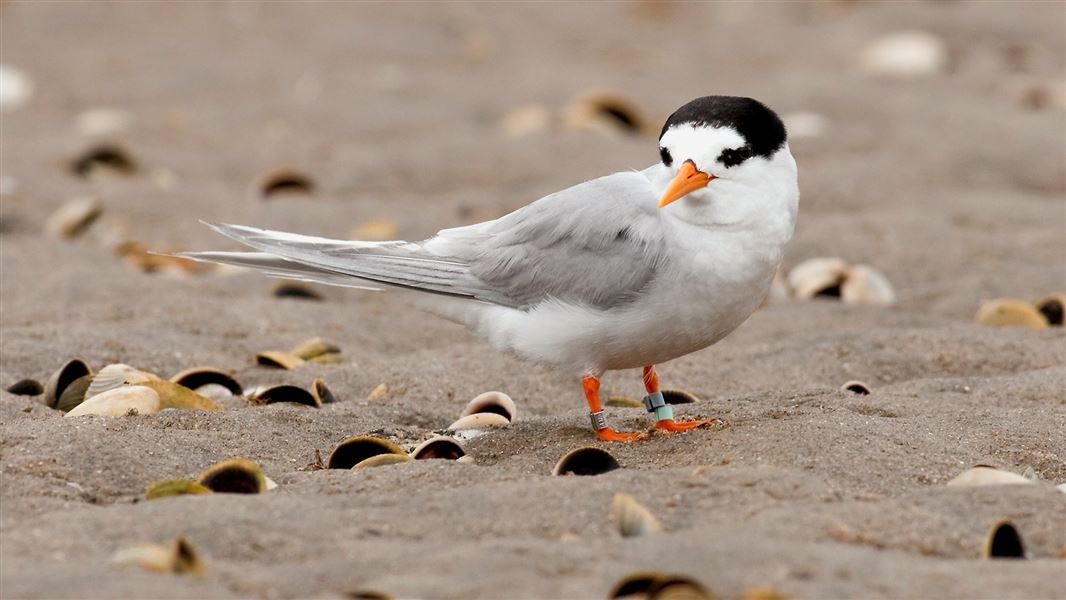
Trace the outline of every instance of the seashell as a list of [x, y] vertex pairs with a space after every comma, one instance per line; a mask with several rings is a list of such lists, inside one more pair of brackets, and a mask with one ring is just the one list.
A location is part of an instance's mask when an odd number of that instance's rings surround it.
[[388, 241], [397, 239], [399, 232], [398, 226], [392, 221], [385, 219], [372, 219], [359, 224], [350, 230], [348, 234], [348, 239], [363, 241]]
[[621, 396], [611, 396], [606, 400], [605, 405], [610, 407], [631, 408], [644, 408], [643, 402], [639, 400]]
[[4, 111], [17, 109], [23, 107], [32, 99], [34, 92], [34, 85], [31, 79], [20, 70], [10, 65], [0, 64], [0, 110]]
[[395, 454], [387, 453], [372, 456], [361, 461], [352, 467], [351, 470], [360, 470], [382, 466], [386, 466], [414, 460], [413, 458], [405, 454]]
[[199, 495], [212, 493], [212, 490], [195, 481], [183, 479], [176, 479], [174, 480], [163, 480], [152, 483], [145, 491], [146, 499], [150, 500], [173, 496], [186, 495]]
[[310, 392], [319, 405], [331, 403], [335, 403], [336, 399], [325, 383], [321, 378], [317, 378], [311, 383]]
[[1050, 326], [1061, 327], [1064, 325], [1064, 311], [1066, 311], [1066, 294], [1059, 293], [1046, 296], [1036, 301], [1035, 308], [1043, 315]]
[[880, 306], [887, 306], [896, 303], [896, 295], [891, 285], [885, 276], [869, 266], [859, 264], [849, 268], [840, 287], [840, 295], [843, 302], [851, 304], [866, 304]]
[[266, 481], [261, 469], [253, 462], [242, 459], [234, 459], [216, 463], [204, 471], [196, 482], [217, 493], [256, 494], [266, 491]]
[[341, 353], [340, 347], [333, 343], [317, 337], [302, 342], [293, 348], [289, 353], [305, 360], [309, 360], [322, 355]]
[[497, 427], [509, 425], [510, 423], [505, 416], [494, 413], [476, 413], [462, 417], [448, 426], [447, 430], [456, 431], [478, 429]]
[[307, 390], [293, 385], [283, 384], [268, 387], [256, 393], [252, 399], [253, 403], [258, 404], [271, 404], [283, 402], [289, 402], [319, 408], [321, 405], [320, 400], [313, 394]]
[[82, 135], [93, 137], [108, 136], [128, 130], [132, 124], [133, 120], [132, 114], [124, 110], [105, 107], [98, 107], [85, 110], [78, 114], [75, 120], [75, 127]]
[[480, 394], [468, 403], [461, 413], [461, 418], [479, 413], [488, 413], [497, 414], [505, 417], [508, 422], [512, 422], [516, 419], [517, 412], [515, 404], [511, 398], [506, 394], [498, 391], [491, 391]]
[[860, 63], [863, 69], [875, 75], [905, 78], [927, 77], [945, 72], [948, 67], [949, 58], [947, 46], [943, 40], [927, 32], [911, 30], [895, 32], [881, 37], [868, 46], [861, 54]]
[[984, 465], [978, 465], [964, 472], [947, 482], [946, 486], [957, 487], [964, 487], [997, 485], [1030, 484], [1034, 482], [1021, 475], [1011, 472]]
[[411, 453], [412, 458], [417, 460], [434, 459], [457, 460], [467, 455], [466, 451], [457, 441], [452, 438], [444, 436], [436, 436], [425, 441], [418, 445]]
[[337, 364], [345, 361], [341, 353], [328, 353], [310, 358], [308, 362], [312, 362], [316, 364]]
[[43, 395], [43, 401], [45, 405], [54, 408], [61, 394], [70, 383], [83, 376], [92, 374], [91, 370], [87, 364], [80, 359], [72, 359], [66, 363], [51, 375], [44, 386]]
[[272, 296], [280, 298], [295, 298], [320, 301], [325, 299], [320, 293], [310, 286], [303, 283], [291, 281], [280, 281], [272, 287], [271, 292]]
[[117, 567], [138, 566], [146, 570], [161, 573], [190, 574], [199, 574], [203, 572], [204, 566], [195, 549], [183, 538], [178, 538], [168, 547], [155, 544], [143, 544], [121, 549], [112, 556], [111, 563]]
[[812, 258], [798, 264], [788, 273], [787, 282], [797, 298], [808, 299], [818, 296], [840, 296], [840, 288], [847, 271], [847, 264], [840, 258]]
[[406, 454], [401, 447], [390, 441], [379, 438], [366, 436], [352, 437], [338, 445], [333, 451], [328, 459], [327, 468], [334, 469], [349, 469], [368, 458], [382, 454]]
[[861, 381], [853, 380], [845, 383], [840, 387], [841, 391], [849, 392], [860, 395], [868, 395], [872, 393], [868, 385]]
[[630, 135], [640, 133], [645, 127], [644, 119], [634, 104], [620, 96], [608, 93], [594, 93], [584, 95], [570, 102], [564, 109], [562, 115], [563, 126], [570, 128], [593, 131], [608, 135], [628, 134]]
[[161, 409], [173, 408], [178, 409], [192, 409], [218, 412], [222, 410], [221, 406], [190, 389], [170, 381], [154, 380], [139, 383], [136, 385], [151, 388], [159, 395]]
[[667, 389], [665, 390], [661, 390], [665, 402], [670, 405], [690, 404], [698, 402], [699, 400], [696, 396], [687, 391], [675, 389]]
[[83, 402], [89, 396], [87, 392], [89, 390], [94, 379], [94, 375], [85, 375], [71, 382], [65, 389], [57, 401], [55, 408], [63, 412], [68, 412]]
[[631, 496], [623, 493], [615, 493], [612, 509], [612, 516], [618, 525], [622, 537], [635, 537], [662, 532], [662, 526], [660, 522], [650, 511]]
[[988, 559], [1005, 558], [1025, 559], [1026, 555], [1021, 537], [1015, 526], [1009, 520], [1003, 520], [994, 524], [988, 532], [982, 551], [982, 557]]
[[115, 363], [106, 366], [94, 375], [92, 382], [85, 394], [86, 399], [102, 393], [126, 385], [140, 384], [147, 381], [160, 380], [153, 374], [138, 370], [128, 365], [120, 363]]
[[386, 383], [380, 383], [368, 394], [367, 399], [369, 401], [376, 401], [385, 398], [387, 395], [389, 390]]
[[315, 186], [310, 177], [295, 170], [284, 169], [270, 172], [260, 180], [256, 186], [262, 199], [272, 199], [282, 197], [290, 197], [309, 196], [313, 194]]
[[88, 415], [117, 416], [129, 416], [153, 414], [161, 410], [161, 400], [159, 394], [153, 389], [139, 385], [137, 386], [126, 386], [101, 393], [85, 400], [66, 413], [67, 418]]
[[61, 206], [50, 215], [45, 224], [45, 232], [52, 236], [69, 239], [75, 238], [85, 232], [103, 213], [103, 205], [95, 198], [86, 196], [72, 199]]
[[170, 381], [189, 389], [196, 390], [201, 387], [212, 384], [219, 385], [225, 388], [234, 396], [239, 396], [243, 394], [243, 389], [239, 382], [230, 374], [224, 371], [210, 367], [196, 367], [181, 371], [171, 377]]
[[289, 370], [297, 368], [304, 364], [304, 360], [294, 355], [288, 353], [276, 351], [268, 351], [256, 354], [255, 359], [257, 364], [264, 366]]
[[351, 600], [394, 600], [393, 596], [389, 594], [375, 590], [362, 589], [346, 592], [345, 597]]
[[609, 453], [604, 450], [593, 447], [581, 447], [573, 450], [564, 455], [556, 464], [553, 470], [552, 475], [597, 475], [621, 468], [617, 460]]
[[534, 104], [520, 106], [510, 111], [500, 119], [499, 126], [506, 136], [513, 138], [518, 138], [547, 131], [552, 125], [552, 115], [545, 106]]
[[7, 392], [17, 395], [32, 396], [36, 396], [44, 393], [44, 388], [41, 383], [33, 379], [23, 379], [16, 382], [7, 388]]
[[676, 576], [657, 573], [637, 573], [625, 577], [615, 585], [609, 595], [611, 599], [628, 597], [661, 600], [715, 600], [715, 596], [698, 582], [682, 576]]
[[265, 491], [270, 491], [277, 488], [278, 484], [270, 478], [264, 475]]
[[989, 326], [1010, 326], [1023, 327], [1035, 330], [1045, 329], [1048, 325], [1046, 317], [1034, 307], [1024, 301], [1015, 299], [996, 299], [984, 303], [979, 309], [975, 318], [978, 323]]
[[72, 172], [80, 177], [87, 178], [104, 171], [127, 176], [134, 174], [137, 169], [136, 163], [125, 149], [117, 144], [103, 143], [89, 148], [80, 154], [71, 161], [69, 167]]

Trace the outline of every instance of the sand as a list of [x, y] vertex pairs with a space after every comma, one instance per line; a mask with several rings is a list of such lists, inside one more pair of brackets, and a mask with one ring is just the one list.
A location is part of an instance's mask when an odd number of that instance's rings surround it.
[[[10, 2], [0, 7], [3, 63], [22, 69], [37, 85], [29, 105], [2, 115], [0, 171], [7, 180], [0, 210], [0, 385], [46, 376], [72, 356], [101, 367], [119, 361], [166, 376], [197, 364], [232, 370], [245, 387], [325, 379], [340, 401], [319, 409], [224, 400], [225, 411], [69, 419], [27, 397], [1, 393], [0, 594], [6, 598], [340, 597], [369, 588], [404, 598], [605, 598], [615, 581], [632, 572], [653, 570], [693, 577], [727, 600], [764, 585], [793, 598], [1061, 598], [1066, 596], [1066, 496], [1054, 488], [1066, 480], [1066, 339], [1062, 330], [992, 329], [972, 320], [982, 301], [999, 297], [1033, 298], [1066, 288], [1066, 110], [1031, 86], [1062, 83], [1066, 64], [1066, 9], [1061, 3], [838, 3], [639, 5], [52, 3]], [[72, 197], [95, 195], [111, 223], [152, 248], [235, 249], [196, 221], [219, 220], [339, 237], [369, 219], [389, 218], [407, 240], [502, 213], [575, 182], [657, 161], [654, 138], [559, 128], [512, 138], [498, 124], [510, 111], [532, 103], [557, 111], [582, 92], [612, 90], [636, 105], [653, 129], [676, 106], [707, 92], [755, 96], [784, 114], [812, 111], [826, 120], [823, 133], [790, 141], [801, 170], [801, 216], [785, 267], [819, 255], [872, 264], [894, 284], [900, 301], [892, 307], [853, 306], [830, 300], [772, 302], [721, 344], [659, 367], [664, 386], [689, 390], [702, 400], [678, 412], [724, 419], [722, 427], [620, 447], [594, 441], [575, 375], [527, 365], [495, 351], [459, 327], [403, 306], [395, 295], [322, 288], [322, 302], [272, 298], [271, 281], [250, 272], [181, 276], [143, 273], [124, 264], [97, 232], [68, 242], [42, 233], [47, 216]], [[413, 445], [448, 426], [472, 396], [495, 388], [513, 396], [521, 414], [512, 426], [466, 442], [476, 464], [424, 461], [360, 472], [304, 469], [347, 437], [370, 434]], [[948, 46], [947, 72], [908, 80], [871, 75], [858, 64], [860, 51], [886, 32], [928, 30]], [[255, 460], [280, 487], [260, 496], [219, 495], [144, 501], [144, 488], [158, 478], [193, 477], [216, 461], [239, 457]], [[77, 115], [99, 106], [127, 111], [133, 123], [106, 138], [124, 145], [140, 168], [131, 176], [74, 177], [66, 163], [95, 140], [77, 130]], [[160, 575], [108, 566], [115, 550], [138, 543], [167, 543], [179, 535], [193, 543], [207, 565], [203, 576]], [[252, 356], [318, 335], [340, 344], [345, 361], [282, 372], [254, 366]], [[631, 493], [663, 521], [664, 534], [623, 540], [608, 513], [615, 492]], [[625, 468], [598, 477], [551, 477], [553, 463], [573, 447], [606, 446]], [[258, 199], [255, 180], [278, 167], [301, 169], [317, 184], [312, 198]], [[946, 481], [977, 463], [1041, 474], [1036, 485], [953, 488]], [[1016, 523], [1032, 560], [982, 561], [984, 534], [1000, 518]], [[604, 393], [639, 397], [639, 372], [608, 374]], [[612, 408], [611, 421], [634, 429], [648, 424], [640, 410]], [[838, 391], [851, 378], [874, 388], [868, 397]], [[390, 392], [371, 402], [366, 395], [383, 382]]]

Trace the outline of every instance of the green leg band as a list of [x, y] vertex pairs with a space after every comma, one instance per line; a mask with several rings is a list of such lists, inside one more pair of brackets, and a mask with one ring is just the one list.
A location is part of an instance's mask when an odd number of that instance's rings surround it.
[[656, 421], [673, 420], [674, 416], [672, 406], [667, 405], [665, 406], [661, 406], [655, 409]]

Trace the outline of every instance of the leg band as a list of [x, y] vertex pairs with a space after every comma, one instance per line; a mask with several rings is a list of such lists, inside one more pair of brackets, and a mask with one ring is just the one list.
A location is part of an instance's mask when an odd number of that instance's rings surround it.
[[674, 415], [672, 407], [668, 405], [664, 405], [659, 407], [654, 410], [656, 417], [656, 421], [673, 420]]
[[667, 406], [662, 393], [660, 392], [654, 392], [643, 397], [643, 402], [648, 412], [656, 412], [661, 407]]
[[599, 431], [608, 428], [607, 420], [603, 410], [590, 413], [591, 424], [594, 431]]

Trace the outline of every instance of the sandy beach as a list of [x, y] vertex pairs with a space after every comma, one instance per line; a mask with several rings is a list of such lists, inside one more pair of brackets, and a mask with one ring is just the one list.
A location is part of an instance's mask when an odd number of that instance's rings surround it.
[[[33, 96], [0, 117], [0, 388], [27, 377], [43, 382], [69, 358], [82, 358], [94, 369], [121, 362], [166, 377], [192, 366], [211, 366], [233, 373], [244, 388], [324, 379], [339, 401], [316, 409], [287, 402], [256, 407], [240, 397], [222, 397], [220, 413], [188, 410], [122, 417], [68, 417], [31, 397], [0, 391], [0, 591], [3, 598], [352, 598], [369, 589], [399, 598], [606, 598], [617, 581], [634, 572], [656, 571], [693, 578], [726, 600], [766, 587], [786, 598], [945, 598], [1054, 599], [1066, 593], [1066, 445], [1066, 334], [1063, 329], [989, 328], [973, 318], [984, 301], [1066, 293], [1066, 4], [1056, 2], [451, 4], [439, 3], [11, 3], [0, 4], [1, 60], [33, 80]], [[655, 138], [664, 118], [684, 102], [706, 94], [751, 95], [785, 116], [800, 174], [801, 214], [783, 269], [817, 256], [870, 265], [888, 277], [898, 299], [892, 306], [846, 304], [835, 298], [772, 300], [723, 342], [659, 367], [664, 386], [690, 391], [700, 402], [677, 407], [680, 415], [722, 418], [720, 427], [626, 445], [597, 442], [575, 374], [524, 364], [453, 324], [408, 307], [400, 294], [316, 287], [321, 301], [273, 297], [275, 281], [248, 271], [146, 272], [116, 254], [116, 243], [135, 241], [152, 250], [237, 250], [198, 221], [223, 221], [344, 239], [360, 224], [384, 219], [400, 239], [424, 239], [440, 229], [492, 218], [577, 182], [658, 162]], [[473, 462], [417, 461], [361, 471], [310, 468], [345, 438], [372, 434], [408, 447], [444, 431], [471, 398], [490, 389], [508, 393], [519, 409], [512, 425], [463, 442]], [[194, 477], [218, 460], [251, 459], [279, 486], [261, 495], [216, 494], [144, 500], [152, 481]], [[890, 76], [865, 66], [862, 54], [881, 37], [908, 29], [928, 32], [946, 48], [944, 65], [923, 76]], [[142, 543], [167, 544], [180, 535], [196, 548], [205, 564], [202, 575], [159, 574], [110, 564], [116, 550]], [[644, 127], [636, 133], [569, 126], [561, 116], [576, 97], [603, 92], [625, 100]], [[340, 346], [341, 361], [282, 370], [255, 365], [256, 352], [287, 349], [317, 335]], [[86, 233], [66, 240], [46, 232], [50, 214], [80, 196], [96, 198], [104, 212]], [[582, 445], [607, 448], [624, 468], [594, 477], [552, 477], [557, 459]], [[631, 494], [663, 522], [660, 534], [623, 539], [610, 515], [613, 496]], [[978, 463], [1040, 476], [1034, 484], [950, 488], [946, 482]], [[71, 162], [104, 142], [119, 146], [133, 162], [132, 173], [73, 173]], [[986, 533], [1003, 518], [1015, 523], [1029, 560], [982, 560]], [[261, 198], [261, 180], [281, 168], [307, 175], [313, 193]], [[640, 372], [623, 370], [604, 377], [604, 395], [640, 398]], [[631, 429], [648, 426], [643, 409], [611, 407], [611, 422]], [[849, 379], [869, 384], [869, 396], [839, 390]]]

